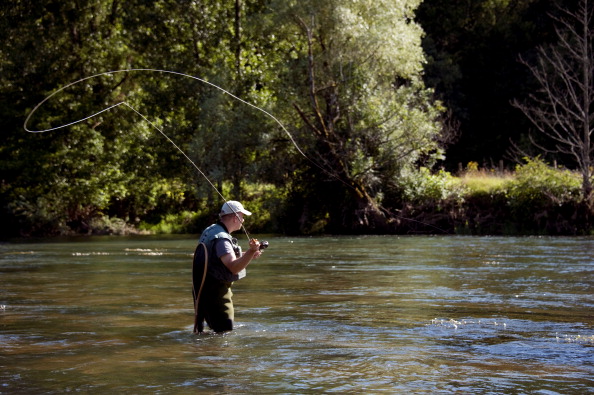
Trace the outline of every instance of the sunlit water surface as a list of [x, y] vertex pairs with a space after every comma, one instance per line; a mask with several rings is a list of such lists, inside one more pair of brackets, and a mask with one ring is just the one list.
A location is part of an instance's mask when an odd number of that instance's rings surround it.
[[196, 241], [191, 237], [98, 238], [0, 244], [0, 393], [321, 393], [492, 393], [577, 394], [594, 393], [594, 238], [370, 237], [269, 238], [270, 248], [248, 268], [248, 277], [235, 284], [236, 331], [225, 335], [192, 335], [191, 260]]

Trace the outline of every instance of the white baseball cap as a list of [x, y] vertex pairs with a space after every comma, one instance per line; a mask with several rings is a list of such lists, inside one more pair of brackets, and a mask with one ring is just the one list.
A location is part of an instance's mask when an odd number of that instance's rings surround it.
[[220, 215], [224, 215], [236, 213], [242, 212], [245, 215], [252, 215], [251, 211], [246, 210], [240, 202], [236, 201], [228, 201], [223, 204], [223, 205], [221, 209]]

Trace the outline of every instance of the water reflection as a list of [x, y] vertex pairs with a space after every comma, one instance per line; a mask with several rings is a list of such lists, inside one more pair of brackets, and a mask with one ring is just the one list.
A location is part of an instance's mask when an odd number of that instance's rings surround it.
[[594, 391], [591, 379], [594, 369], [594, 323], [592, 295], [594, 283], [594, 239], [583, 238], [375, 237], [269, 238], [272, 246], [248, 269], [248, 277], [234, 286], [237, 330], [229, 334], [192, 336], [190, 260], [196, 242], [188, 237], [99, 238], [40, 243], [9, 243], [0, 245], [0, 393], [126, 392], [139, 393], [363, 392], [466, 393], [585, 393]]

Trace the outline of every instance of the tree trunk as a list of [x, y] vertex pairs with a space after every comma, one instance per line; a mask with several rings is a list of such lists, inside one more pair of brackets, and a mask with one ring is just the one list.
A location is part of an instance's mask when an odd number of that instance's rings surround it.
[[360, 230], [366, 232], [372, 232], [374, 233], [386, 231], [388, 227], [388, 218], [375, 201], [363, 188], [356, 187], [353, 191], [354, 199], [357, 206], [354, 213], [352, 226], [353, 230]]

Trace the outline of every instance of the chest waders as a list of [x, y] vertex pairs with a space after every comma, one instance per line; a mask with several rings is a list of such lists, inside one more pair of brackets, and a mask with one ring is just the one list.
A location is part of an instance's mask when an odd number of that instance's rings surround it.
[[236, 256], [241, 256], [241, 248], [236, 244], [236, 240], [232, 238], [223, 225], [219, 224], [213, 224], [204, 231], [195, 252], [193, 262], [193, 295], [195, 315], [194, 333], [201, 333], [204, 329], [203, 321], [216, 333], [233, 330], [234, 312], [231, 285], [241, 277], [237, 274], [231, 273], [217, 255], [216, 244], [227, 240], [232, 245]]

